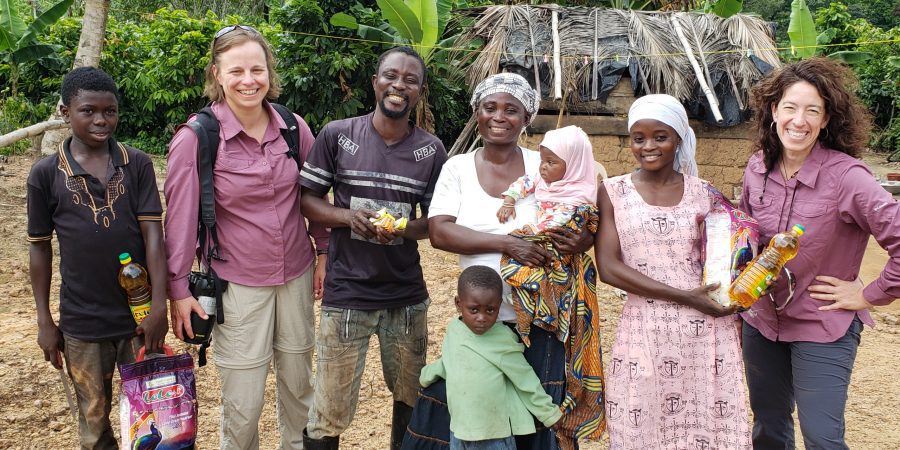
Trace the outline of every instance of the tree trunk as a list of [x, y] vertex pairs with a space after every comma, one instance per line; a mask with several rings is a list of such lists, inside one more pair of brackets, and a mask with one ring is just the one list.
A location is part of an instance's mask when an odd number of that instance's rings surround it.
[[[79, 43], [74, 62], [73, 68], [88, 66], [98, 67], [100, 62], [110, 4], [110, 0], [84, 0], [84, 14]], [[65, 128], [46, 132], [41, 143], [42, 154], [52, 154], [57, 151], [59, 144], [69, 136], [71, 129]], [[60, 99], [56, 109], [48, 120], [58, 120], [62, 118], [59, 113]]]

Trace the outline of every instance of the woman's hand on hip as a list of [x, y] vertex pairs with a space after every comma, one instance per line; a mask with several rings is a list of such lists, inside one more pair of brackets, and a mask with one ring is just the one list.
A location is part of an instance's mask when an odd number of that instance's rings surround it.
[[852, 281], [847, 281], [829, 276], [818, 276], [814, 279], [823, 284], [817, 284], [811, 285], [807, 288], [810, 293], [810, 297], [818, 300], [834, 302], [831, 304], [817, 308], [821, 311], [827, 311], [839, 309], [855, 311], [866, 309], [873, 307], [863, 296], [864, 282], [858, 277]]

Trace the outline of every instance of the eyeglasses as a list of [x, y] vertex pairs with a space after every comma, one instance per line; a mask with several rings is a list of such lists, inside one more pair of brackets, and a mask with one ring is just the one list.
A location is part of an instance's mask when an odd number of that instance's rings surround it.
[[245, 25], [236, 24], [221, 28], [219, 31], [215, 33], [214, 37], [214, 41], [222, 36], [231, 32], [237, 29], [241, 29], [250, 33], [259, 34], [257, 30], [252, 27]]

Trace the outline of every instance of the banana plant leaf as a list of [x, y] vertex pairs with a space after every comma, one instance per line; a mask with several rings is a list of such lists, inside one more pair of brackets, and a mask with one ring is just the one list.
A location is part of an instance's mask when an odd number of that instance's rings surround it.
[[14, 47], [17, 40], [4, 28], [0, 28], [0, 52], [4, 52]]
[[18, 49], [9, 54], [11, 62], [22, 64], [27, 62], [34, 61], [47, 56], [54, 55], [59, 46], [44, 44], [33, 44]]
[[36, 41], [36, 37], [60, 19], [68, 10], [72, 5], [75, 0], [62, 0], [36, 18], [27, 28], [27, 30], [19, 41], [20, 46]]
[[841, 61], [849, 65], [855, 65], [869, 60], [873, 57], [872, 53], [856, 51], [838, 51], [827, 55], [827, 57], [833, 59]]
[[393, 28], [395, 28], [402, 37], [411, 43], [421, 43], [423, 38], [423, 33], [422, 28], [415, 13], [401, 0], [376, 0], [383, 16]]
[[438, 23], [438, 38], [443, 37], [444, 32], [446, 29], [447, 24], [451, 16], [451, 12], [454, 4], [454, 0], [436, 0], [436, 4]]
[[[4, 31], [0, 38], [0, 50], [15, 49], [14, 42], [18, 41], [26, 31], [27, 27], [18, 12], [16, 0], [0, 0], [0, 30]], [[11, 41], [13, 42], [4, 47], [3, 41]]]
[[792, 54], [802, 59], [813, 56], [816, 50], [816, 44], [817, 34], [814, 22], [808, 6], [804, 0], [792, 0], [791, 7], [790, 21], [787, 33], [790, 39]]
[[358, 27], [357, 34], [362, 38], [366, 40], [389, 45], [398, 45], [405, 44], [403, 40], [396, 32], [392, 33], [386, 30], [361, 24]]
[[355, 18], [345, 13], [340, 12], [335, 14], [329, 19], [329, 23], [334, 26], [353, 30], [357, 30], [359, 26]]
[[[358, 23], [354, 17], [344, 13], [336, 13], [329, 19], [329, 23], [334, 26], [357, 31], [357, 35], [361, 38], [378, 43], [391, 45], [402, 44], [403, 40], [398, 36], [395, 30], [391, 29], [382, 29]], [[390, 26], [387, 24], [383, 24], [385, 28]]]
[[424, 60], [430, 59], [430, 54], [434, 51], [434, 47], [439, 38], [438, 29], [439, 28], [437, 6], [435, 0], [406, 0], [406, 4], [413, 12], [416, 16], [420, 25], [422, 32], [422, 39], [418, 42], [413, 42], [415, 49]]
[[821, 33], [817, 36], [816, 41], [817, 45], [823, 46], [830, 44], [836, 35], [836, 30], [833, 28], [828, 28]]
[[710, 9], [711, 12], [723, 18], [727, 18], [742, 11], [743, 5], [743, 0], [717, 0]]

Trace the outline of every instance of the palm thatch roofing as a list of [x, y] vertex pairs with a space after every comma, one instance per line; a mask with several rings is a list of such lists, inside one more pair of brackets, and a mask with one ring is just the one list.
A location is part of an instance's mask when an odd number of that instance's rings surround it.
[[[467, 82], [471, 89], [484, 78], [498, 72], [516, 72], [526, 77], [533, 86], [541, 85], [542, 108], [563, 111], [587, 104], [602, 104], [623, 74], [629, 73], [635, 97], [650, 93], [665, 93], [682, 100], [693, 117], [713, 122], [709, 100], [701, 85], [708, 84], [726, 119], [714, 121], [720, 126], [734, 125], [747, 119], [748, 94], [751, 86], [773, 67], [781, 65], [774, 41], [772, 26], [757, 16], [738, 14], [725, 19], [716, 15], [690, 12], [649, 12], [603, 8], [518, 5], [498, 5], [463, 10], [462, 15], [475, 23], [457, 39], [456, 43], [479, 42], [484, 44], [475, 52], [458, 55], [459, 58], [474, 57], [467, 74]], [[474, 119], [470, 120], [450, 151], [455, 154], [473, 149], [476, 140]]]

